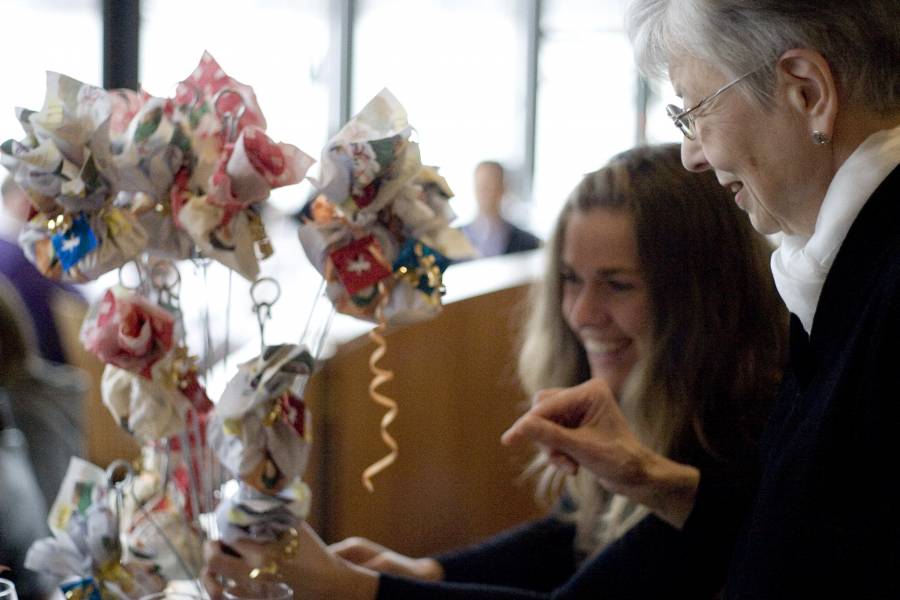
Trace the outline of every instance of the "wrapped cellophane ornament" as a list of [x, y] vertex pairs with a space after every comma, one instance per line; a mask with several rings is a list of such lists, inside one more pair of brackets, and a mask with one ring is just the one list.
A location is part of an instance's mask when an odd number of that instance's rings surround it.
[[[106, 291], [100, 299], [92, 305], [82, 325], [81, 338], [85, 348], [105, 364], [101, 389], [102, 398], [117, 422], [141, 443], [163, 439], [183, 433], [191, 410], [198, 419], [210, 411], [212, 404], [199, 380], [196, 359], [188, 353], [178, 306], [178, 272], [172, 262], [164, 261], [152, 265], [159, 277], [153, 277], [152, 284], [142, 283], [132, 290], [120, 285]], [[138, 272], [148, 271], [147, 267], [138, 262]], [[158, 299], [150, 299], [151, 289]]]
[[162, 590], [167, 584], [155, 567], [142, 562], [132, 562], [125, 557], [119, 535], [119, 513], [122, 502], [121, 490], [117, 489], [103, 470], [78, 458], [72, 458], [67, 472], [48, 517], [48, 524], [53, 536], [35, 541], [28, 552], [25, 563], [26, 567], [55, 577], [63, 593], [68, 600], [136, 599]]
[[175, 98], [163, 98], [129, 90], [106, 91], [57, 73], [48, 73], [45, 103], [40, 111], [17, 109], [16, 114], [26, 134], [22, 140], [9, 140], [0, 145], [0, 157], [33, 202], [33, 216], [20, 234], [20, 243], [29, 259], [48, 277], [78, 282], [93, 280], [146, 252], [161, 258], [185, 259], [199, 252], [222, 263], [253, 282], [259, 271], [259, 261], [273, 253], [260, 212], [272, 189], [301, 181], [314, 160], [293, 145], [273, 142], [265, 133], [265, 120], [251, 88], [225, 75], [218, 63], [206, 52], [194, 72], [179, 84]]
[[174, 117], [187, 131], [194, 148], [192, 164], [177, 173], [170, 197], [170, 206], [176, 224], [187, 233], [203, 254], [226, 265], [253, 282], [259, 274], [259, 260], [270, 256], [273, 252], [259, 211], [272, 189], [300, 182], [314, 160], [293, 145], [273, 142], [265, 133], [266, 124], [252, 88], [229, 77], [209, 54], [205, 53], [195, 71], [180, 84], [174, 102]]
[[217, 511], [218, 534], [227, 542], [243, 538], [266, 542], [281, 538], [299, 525], [309, 512], [310, 491], [302, 479], [308, 460], [311, 441], [310, 415], [303, 399], [304, 391], [315, 364], [316, 345], [311, 349], [305, 344], [266, 345], [264, 341], [265, 323], [281, 289], [273, 279], [260, 279], [250, 288], [260, 327], [260, 355], [238, 367], [238, 372], [229, 382], [215, 409], [209, 425], [209, 440], [220, 461], [239, 481], [238, 491], [220, 505]]
[[9, 140], [0, 145], [0, 158], [29, 197], [33, 206], [33, 216], [20, 234], [20, 243], [27, 257], [48, 277], [70, 281], [83, 282], [115, 269], [140, 254], [147, 242], [147, 234], [130, 211], [116, 207], [113, 201], [120, 188], [118, 172], [111, 141], [111, 123], [114, 105], [108, 92], [57, 73], [48, 72], [44, 105], [40, 111], [17, 108], [16, 115], [26, 134], [21, 141]]
[[470, 257], [475, 252], [462, 233], [449, 226], [455, 216], [449, 205], [452, 192], [435, 168], [421, 165], [418, 143], [411, 140], [413, 130], [407, 121], [406, 112], [389, 91], [383, 90], [329, 142], [322, 155], [320, 179], [317, 183], [321, 194], [304, 209], [299, 235], [308, 258], [326, 279], [328, 294], [338, 311], [349, 315], [390, 324], [408, 323], [434, 316], [440, 309], [442, 273], [451, 261]]
[[376, 389], [393, 377], [393, 372], [376, 366], [386, 349], [385, 329], [389, 325], [409, 323], [433, 317], [441, 310], [442, 274], [451, 261], [474, 256], [474, 250], [461, 232], [449, 226], [455, 216], [448, 202], [453, 193], [436, 168], [422, 165], [418, 144], [412, 140], [413, 129], [408, 122], [406, 112], [389, 90], [381, 91], [331, 139], [322, 154], [320, 179], [316, 183], [321, 193], [305, 207], [298, 234], [308, 258], [325, 279], [327, 292], [337, 311], [378, 323], [370, 335], [376, 346], [369, 363], [374, 377], [368, 391], [373, 400], [388, 409], [381, 422], [381, 435], [391, 453], [363, 473], [364, 485], [372, 490], [371, 478], [397, 458], [397, 443], [386, 431], [398, 411], [396, 402]]

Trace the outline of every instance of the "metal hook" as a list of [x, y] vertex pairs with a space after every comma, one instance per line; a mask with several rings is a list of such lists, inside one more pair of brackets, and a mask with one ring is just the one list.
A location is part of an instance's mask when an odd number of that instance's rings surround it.
[[[271, 317], [271, 312], [272, 306], [279, 300], [281, 293], [280, 285], [274, 278], [268, 277], [264, 277], [256, 280], [251, 286], [250, 291], [251, 300], [253, 301], [253, 309], [256, 314], [260, 333], [261, 355], [264, 354], [266, 345], [264, 336], [265, 324]], [[274, 293], [270, 293], [271, 299], [266, 299], [266, 297], [258, 298], [262, 285], [267, 285], [272, 286]]]
[[152, 286], [157, 292], [159, 304], [164, 306], [173, 312], [180, 312], [180, 295], [179, 297], [181, 278], [179, 272], [173, 261], [167, 259], [163, 259], [155, 262], [150, 269], [150, 274], [149, 278]]
[[199, 104], [202, 99], [202, 94], [200, 89], [192, 83], [188, 81], [181, 81], [176, 86], [176, 96], [177, 98], [179, 86], [183, 86], [189, 90], [191, 94], [191, 100], [182, 106], [193, 107]]
[[105, 472], [108, 484], [112, 488], [118, 488], [126, 484], [133, 474], [133, 468], [126, 460], [118, 459], [110, 463]]
[[[237, 130], [239, 122], [246, 110], [243, 96], [235, 90], [230, 88], [223, 88], [212, 97], [211, 102], [217, 116], [221, 118], [227, 132], [227, 142], [234, 142], [237, 136]], [[236, 109], [228, 110], [222, 110], [219, 106], [221, 99], [231, 94], [238, 96], [238, 102]]]
[[[131, 291], [135, 291], [143, 293], [146, 289], [145, 269], [141, 262], [134, 260], [120, 266], [118, 270], [118, 282], [121, 287]], [[126, 269], [129, 265], [133, 265], [137, 278], [137, 282], [131, 285], [126, 282]]]
[[115, 493], [115, 518], [117, 530], [121, 530], [121, 517], [124, 500], [124, 490], [131, 480], [134, 472], [131, 465], [126, 461], [121, 459], [117, 459], [110, 463], [105, 472], [108, 486]]

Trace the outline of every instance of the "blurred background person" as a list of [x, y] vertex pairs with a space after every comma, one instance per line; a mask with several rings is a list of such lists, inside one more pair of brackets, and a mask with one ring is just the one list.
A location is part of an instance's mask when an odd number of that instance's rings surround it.
[[88, 383], [84, 373], [78, 368], [65, 364], [50, 362], [41, 357], [37, 348], [37, 338], [26, 308], [11, 281], [0, 273], [0, 301], [3, 309], [0, 327], [0, 389], [6, 396], [11, 420], [25, 436], [27, 455], [34, 468], [46, 506], [51, 506], [72, 456], [85, 457], [83, 412]]
[[[46, 522], [47, 509], [52, 501], [46, 499], [38, 483], [35, 467], [29, 454], [29, 443], [19, 427], [19, 416], [24, 417], [24, 422], [39, 426], [43, 419], [47, 400], [45, 393], [51, 390], [43, 384], [37, 385], [33, 396], [29, 392], [30, 384], [38, 379], [31, 372], [28, 357], [27, 315], [10, 286], [0, 276], [0, 564], [10, 568], [1, 575], [13, 581], [20, 599], [28, 600], [48, 597], [52, 584], [37, 574], [27, 570], [23, 565], [26, 553], [33, 541], [50, 534]], [[71, 425], [57, 422], [61, 425], [60, 431], [44, 430], [44, 438], [32, 439], [32, 448], [41, 447], [42, 464], [58, 485], [69, 459], [64, 455], [67, 441], [73, 438]], [[51, 391], [69, 395], [64, 401], [77, 401], [78, 396], [59, 386]], [[58, 470], [50, 462], [56, 460], [63, 461]]]
[[462, 230], [478, 251], [481, 257], [489, 257], [537, 249], [541, 244], [540, 239], [503, 218], [502, 207], [506, 191], [505, 170], [499, 162], [491, 161], [483, 161], [477, 165], [474, 174], [475, 195], [478, 207], [478, 214], [472, 222], [462, 227]]
[[2, 183], [2, 198], [3, 206], [0, 212], [0, 272], [12, 285], [26, 308], [26, 314], [36, 335], [37, 350], [44, 359], [58, 363], [73, 363], [73, 357], [67, 356], [60, 330], [63, 326], [61, 321], [65, 315], [70, 315], [79, 323], [86, 310], [86, 303], [81, 293], [72, 286], [44, 277], [26, 257], [17, 242], [19, 232], [29, 216], [31, 204], [25, 191], [8, 174]]

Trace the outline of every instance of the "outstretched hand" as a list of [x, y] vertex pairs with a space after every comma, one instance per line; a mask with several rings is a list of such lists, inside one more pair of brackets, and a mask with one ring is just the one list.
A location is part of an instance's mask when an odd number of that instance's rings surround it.
[[378, 575], [373, 571], [356, 566], [330, 553], [322, 541], [306, 523], [297, 528], [296, 542], [291, 552], [285, 552], [285, 540], [264, 544], [243, 540], [227, 545], [220, 542], [207, 542], [204, 548], [205, 566], [202, 577], [203, 583], [213, 600], [222, 599], [225, 582], [232, 581], [243, 584], [251, 578], [251, 572], [256, 571], [257, 576], [284, 581], [294, 590], [294, 600], [329, 598], [340, 598], [350, 600], [371, 600], [375, 598], [378, 586]]
[[631, 429], [611, 391], [603, 380], [593, 379], [572, 388], [545, 390], [538, 393], [531, 409], [514, 423], [500, 438], [506, 446], [529, 439], [547, 452], [552, 462], [573, 474], [579, 467], [588, 469], [605, 489], [628, 497], [647, 506], [665, 520], [678, 527], [683, 525], [692, 509], [700, 472], [693, 467], [676, 463], [644, 446]]
[[383, 573], [424, 580], [443, 580], [443, 569], [438, 562], [430, 558], [413, 558], [398, 553], [363, 537], [351, 537], [331, 545], [327, 548], [331, 553], [357, 565]]

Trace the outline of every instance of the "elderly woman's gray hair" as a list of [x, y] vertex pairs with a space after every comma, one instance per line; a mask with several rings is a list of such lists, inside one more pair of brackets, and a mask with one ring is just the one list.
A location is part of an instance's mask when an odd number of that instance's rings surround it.
[[781, 54], [792, 48], [806, 48], [818, 51], [829, 63], [844, 100], [882, 115], [890, 115], [900, 111], [900, 0], [633, 0], [626, 16], [626, 29], [634, 47], [637, 62], [642, 71], [652, 76], [662, 75], [672, 57], [686, 56], [698, 59], [720, 69], [725, 74], [734, 78], [755, 71], [746, 89], [764, 106], [768, 105], [774, 85], [774, 64]]

